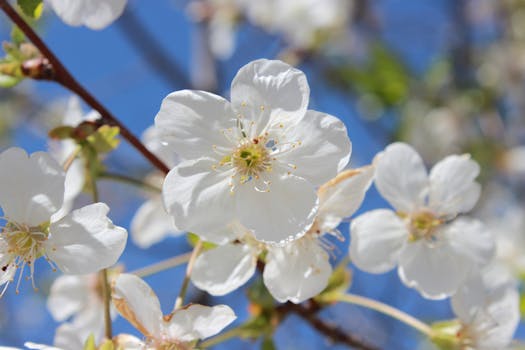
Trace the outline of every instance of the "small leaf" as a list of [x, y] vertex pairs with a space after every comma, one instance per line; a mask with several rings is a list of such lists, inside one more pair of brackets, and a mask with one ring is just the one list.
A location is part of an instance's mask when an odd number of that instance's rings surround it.
[[14, 86], [18, 84], [22, 79], [20, 78], [7, 75], [0, 74], [0, 87], [5, 88], [9, 88]]
[[87, 140], [91, 145], [97, 153], [107, 153], [117, 148], [117, 147], [120, 142], [121, 141], [117, 138], [119, 134], [119, 128], [115, 126], [104, 125], [100, 127], [95, 132], [87, 137]]
[[74, 128], [70, 126], [58, 126], [48, 132], [48, 136], [53, 139], [62, 140], [66, 139], [71, 138], [72, 134], [73, 134]]
[[262, 342], [261, 345], [261, 350], [277, 350], [277, 349], [273, 340], [271, 337], [264, 337]]
[[37, 19], [41, 16], [43, 8], [43, 4], [42, 0], [17, 0], [19, 6], [22, 10], [24, 14], [31, 18]]
[[84, 346], [83, 350], [97, 350], [96, 348], [95, 339], [93, 334], [90, 334], [90, 335], [86, 341], [84, 345]]
[[264, 309], [274, 309], [274, 299], [267, 289], [263, 282], [262, 278], [258, 278], [248, 289], [247, 294], [248, 299], [253, 303], [259, 305]]
[[[195, 247], [200, 238], [197, 234], [189, 232], [188, 232], [187, 236], [187, 240], [189, 244], [193, 247]], [[203, 241], [202, 244], [202, 248], [204, 251], [207, 250], [217, 247], [217, 244], [210, 242]]]

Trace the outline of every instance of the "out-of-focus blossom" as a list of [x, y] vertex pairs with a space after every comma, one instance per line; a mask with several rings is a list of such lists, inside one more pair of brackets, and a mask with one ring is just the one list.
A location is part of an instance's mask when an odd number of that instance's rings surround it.
[[473, 269], [477, 269], [487, 264], [493, 255], [494, 249], [493, 237], [480, 221], [464, 216], [456, 217], [471, 210], [478, 200], [480, 193], [480, 186], [475, 180], [479, 172], [479, 166], [467, 155], [447, 157], [435, 165], [428, 176], [422, 160], [415, 150], [403, 143], [394, 143], [377, 156], [374, 162], [376, 168], [375, 185], [383, 197], [388, 200], [395, 210], [379, 209], [368, 212], [353, 220], [351, 226], [351, 257], [356, 266], [368, 272], [379, 273], [389, 271], [397, 265], [400, 277], [406, 285], [417, 289], [424, 297], [438, 299], [452, 295]]
[[319, 210], [312, 227], [302, 238], [288, 243], [283, 246], [266, 245], [256, 241], [250, 232], [236, 227], [237, 240], [202, 253], [197, 259], [191, 277], [195, 285], [213, 295], [224, 295], [238, 288], [251, 278], [255, 271], [258, 257], [263, 251], [267, 250], [263, 279], [266, 286], [275, 299], [281, 302], [291, 301], [297, 304], [320, 293], [326, 286], [332, 271], [328, 254], [325, 250], [328, 244], [323, 241], [323, 234], [331, 234], [342, 237], [337, 228], [342, 219], [351, 215], [358, 209], [371, 182], [373, 175], [372, 166], [358, 169], [345, 171], [319, 188], [318, 193], [320, 201]]
[[207, 240], [223, 242], [229, 238], [215, 234], [235, 219], [252, 231], [259, 241], [281, 244], [302, 237], [312, 225], [318, 208], [318, 200], [315, 188], [336, 175], [348, 163], [351, 147], [345, 125], [335, 117], [315, 111], [308, 110], [309, 88], [305, 75], [300, 71], [280, 61], [257, 60], [242, 67], [232, 82], [231, 102], [210, 93], [185, 90], [172, 93], [165, 98], [155, 120], [156, 126], [169, 137], [169, 142], [184, 160], [168, 173], [163, 186], [164, 203], [179, 229], [197, 233]]
[[127, 0], [46, 0], [50, 5], [58, 16], [67, 24], [73, 26], [81, 26], [83, 25], [91, 29], [103, 29], [117, 19], [123, 12], [127, 2]]
[[[145, 249], [156, 243], [160, 242], [169, 235], [177, 236], [181, 234], [174, 224], [173, 219], [165, 210], [160, 189], [164, 181], [164, 176], [156, 172], [149, 174], [146, 180], [150, 184], [158, 186], [160, 192], [156, 193], [148, 192], [149, 199], [140, 206], [132, 220], [130, 232], [134, 243], [140, 247]], [[156, 155], [171, 168], [177, 164], [179, 160], [170, 144], [163, 139], [162, 131], [152, 126], [145, 131], [142, 137], [142, 141], [147, 148]]]

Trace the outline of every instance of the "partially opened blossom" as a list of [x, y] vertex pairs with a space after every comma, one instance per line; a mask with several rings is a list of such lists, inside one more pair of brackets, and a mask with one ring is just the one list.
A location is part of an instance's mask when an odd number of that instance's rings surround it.
[[83, 25], [91, 29], [102, 29], [110, 24], [120, 16], [123, 12], [127, 2], [127, 0], [48, 0], [49, 3], [58, 16], [67, 24], [73, 26], [81, 26]]
[[322, 238], [325, 233], [341, 236], [337, 229], [342, 219], [351, 215], [358, 209], [372, 180], [373, 167], [367, 167], [358, 169], [345, 171], [319, 188], [318, 193], [320, 201], [318, 214], [311, 229], [301, 238], [281, 246], [263, 244], [254, 239], [252, 234], [238, 225], [231, 226], [237, 238], [232, 242], [204, 252], [196, 260], [191, 278], [195, 285], [213, 295], [224, 295], [243, 285], [254, 274], [259, 256], [262, 252], [267, 251], [263, 276], [264, 283], [275, 299], [281, 302], [291, 301], [295, 303], [299, 303], [320, 293], [327, 285], [332, 269], [326, 249], [331, 245]]
[[235, 320], [236, 316], [232, 310], [226, 305], [220, 305], [212, 307], [194, 304], [178, 309], [163, 317], [158, 298], [150, 287], [139, 277], [129, 274], [121, 274], [116, 280], [113, 287], [113, 301], [120, 314], [142, 333], [145, 338], [143, 342], [138, 342], [132, 338], [127, 339], [132, 342], [136, 349], [192, 349], [194, 344], [199, 340], [215, 335]]
[[426, 298], [443, 298], [453, 294], [472, 269], [476, 269], [488, 263], [494, 252], [494, 242], [492, 236], [481, 222], [475, 219], [457, 215], [470, 211], [480, 196], [480, 186], [475, 180], [479, 172], [479, 166], [467, 155], [447, 157], [435, 165], [428, 176], [421, 157], [409, 146], [402, 143], [396, 143], [387, 147], [374, 161], [376, 169], [375, 184], [382, 196], [390, 202], [396, 211], [384, 209], [373, 210], [354, 219], [351, 225], [351, 257], [356, 266], [368, 272], [381, 273], [393, 269], [397, 264], [400, 277], [407, 286], [414, 287]]
[[302, 237], [312, 225], [318, 208], [316, 188], [337, 174], [348, 163], [351, 147], [345, 125], [335, 117], [308, 109], [309, 89], [305, 75], [300, 71], [280, 61], [257, 60], [241, 68], [231, 85], [231, 102], [207, 92], [185, 90], [172, 93], [165, 98], [155, 120], [155, 125], [171, 137], [170, 141], [183, 161], [169, 172], [163, 186], [164, 203], [179, 229], [197, 233], [210, 241], [218, 237], [214, 233], [236, 220], [252, 231], [257, 239], [264, 242], [281, 243]]
[[61, 271], [71, 274], [81, 274], [94, 272], [112, 265], [116, 262], [125, 247], [127, 236], [126, 230], [111, 223], [107, 216], [109, 209], [105, 203], [95, 203], [74, 211], [61, 218], [54, 216], [63, 205], [65, 175], [59, 164], [46, 153], [37, 151], [30, 156], [21, 148], [11, 148], [0, 154], [0, 205], [2, 209], [5, 224], [0, 235], [0, 265], [2, 269], [0, 276], [0, 284], [5, 284], [4, 290], [12, 280], [16, 272], [20, 268], [19, 283], [25, 268], [28, 267], [32, 281], [35, 260], [43, 256], [53, 267], [58, 267]]
[[497, 265], [491, 265], [480, 272], [472, 273], [451, 299], [452, 308], [458, 319], [456, 323], [449, 323], [447, 327], [436, 327], [436, 339], [448, 349], [487, 350], [499, 350], [510, 349], [512, 339], [520, 320], [519, 293], [515, 285], [513, 278]]
[[[168, 215], [164, 207], [161, 194], [159, 189], [159, 193], [151, 192], [148, 193], [148, 199], [140, 206], [132, 220], [130, 230], [131, 236], [135, 244], [142, 248], [147, 248], [154, 244], [159, 242], [170, 235], [176, 236], [181, 234], [174, 224], [172, 216]], [[153, 127], [149, 127], [143, 134], [142, 139], [144, 145], [170, 167], [174, 167], [178, 162], [178, 157], [168, 142], [163, 139], [163, 132], [157, 128]], [[164, 175], [154, 172], [145, 178], [148, 183], [155, 185], [161, 188], [164, 181]]]

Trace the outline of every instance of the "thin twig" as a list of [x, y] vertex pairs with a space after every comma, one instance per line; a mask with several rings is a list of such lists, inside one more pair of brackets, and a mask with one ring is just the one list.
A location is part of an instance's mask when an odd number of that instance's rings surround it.
[[49, 62], [53, 68], [53, 72], [51, 79], [73, 92], [83, 99], [87, 104], [100, 113], [102, 119], [105, 124], [119, 127], [121, 135], [158, 169], [167, 174], [170, 169], [157, 156], [152, 153], [142, 144], [140, 140], [131, 133], [128, 128], [115, 117], [91, 94], [71, 75], [67, 69], [38, 35], [13, 8], [6, 0], [0, 0], [0, 7], [4, 12], [22, 31], [26, 36], [38, 49], [41, 53]]
[[177, 298], [175, 303], [174, 310], [179, 309], [183, 304], [184, 299], [188, 288], [191, 275], [193, 268], [194, 263], [197, 257], [201, 252], [203, 245], [203, 243], [200, 239], [195, 246], [192, 253], [187, 266], [186, 273], [180, 292]]
[[173, 257], [152, 265], [130, 272], [131, 274], [135, 274], [139, 277], [143, 278], [174, 267], [181, 265], [188, 262], [192, 254], [191, 252]]

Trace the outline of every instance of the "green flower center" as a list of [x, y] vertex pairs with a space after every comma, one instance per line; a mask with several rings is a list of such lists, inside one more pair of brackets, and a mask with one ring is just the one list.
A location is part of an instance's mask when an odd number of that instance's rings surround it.
[[265, 140], [262, 138], [254, 138], [256, 139], [244, 141], [234, 152], [231, 157], [232, 164], [236, 169], [238, 174], [240, 174], [241, 183], [247, 182], [253, 178], [258, 179], [260, 174], [266, 171], [271, 171], [271, 159], [268, 150], [265, 145]]

